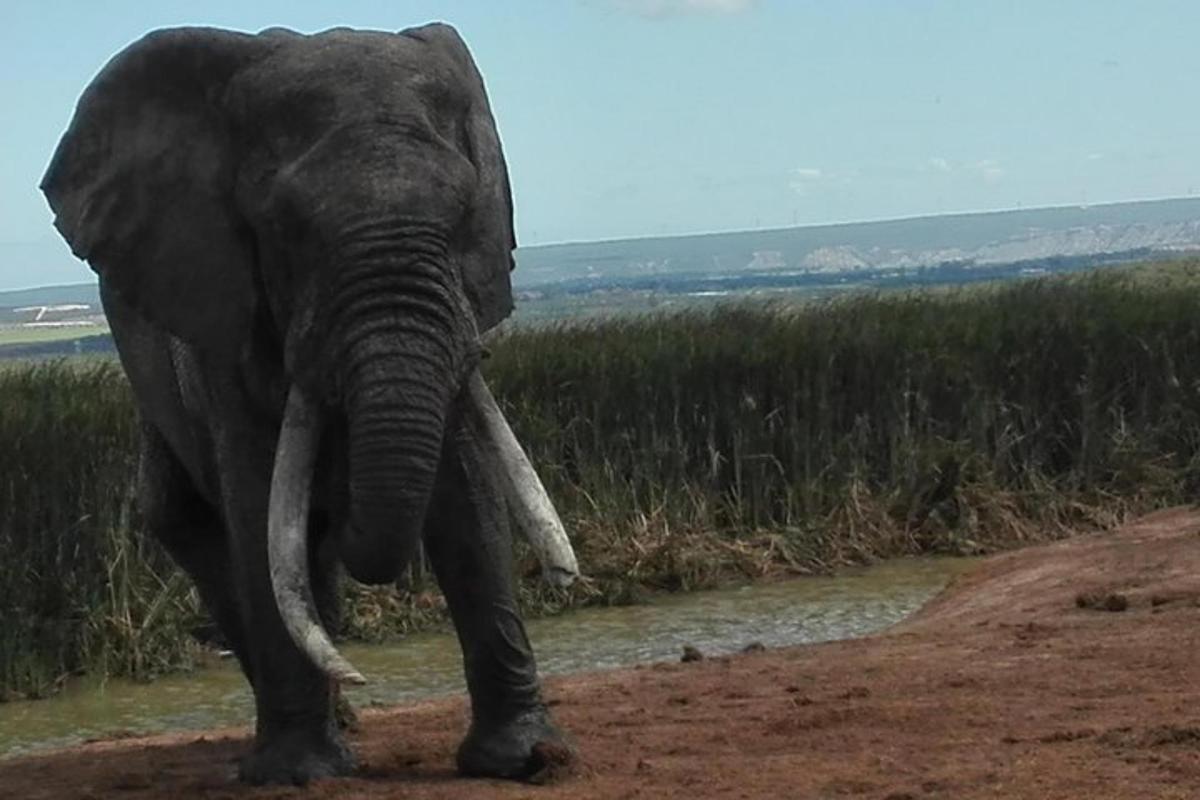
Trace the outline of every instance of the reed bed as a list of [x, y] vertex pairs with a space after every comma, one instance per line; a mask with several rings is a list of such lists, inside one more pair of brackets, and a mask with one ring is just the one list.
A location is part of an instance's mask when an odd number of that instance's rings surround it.
[[42, 695], [53, 691], [67, 676], [84, 670], [145, 677], [188, 664], [193, 648], [188, 637], [179, 635], [197, 615], [187, 587], [160, 549], [137, 534], [132, 522], [136, 424], [128, 387], [115, 361], [24, 363], [0, 369], [0, 695]]
[[[565, 593], [521, 581], [528, 612], [545, 613], [580, 604], [634, 602], [653, 591], [704, 588], [728, 581], [825, 570], [838, 565], [908, 554], [984, 552], [1115, 524], [1131, 513], [1194, 498], [1200, 477], [1200, 260], [1144, 268], [958, 289], [863, 294], [793, 306], [736, 305], [677, 313], [512, 329], [495, 339], [485, 372], [570, 527], [589, 581]], [[190, 663], [194, 648], [186, 632], [199, 622], [195, 599], [156, 547], [137, 536], [132, 496], [134, 422], [126, 385], [112, 365], [16, 367], [0, 374], [0, 679], [10, 693], [42, 693], [71, 671], [92, 669], [142, 677]], [[401, 589], [346, 588], [345, 635], [360, 639], [384, 639], [444, 620], [437, 592], [418, 574]], [[521, 575], [533, 578], [537, 566], [522, 552]]]
[[628, 581], [671, 589], [709, 586], [736, 570], [750, 577], [779, 569], [803, 572], [848, 562], [916, 553], [974, 553], [1113, 524], [1132, 512], [1193, 498], [1200, 474], [1200, 261], [989, 286], [902, 293], [873, 293], [791, 307], [742, 306], [510, 332], [496, 344], [487, 372], [558, 504], [579, 535], [583, 561], [609, 597]]

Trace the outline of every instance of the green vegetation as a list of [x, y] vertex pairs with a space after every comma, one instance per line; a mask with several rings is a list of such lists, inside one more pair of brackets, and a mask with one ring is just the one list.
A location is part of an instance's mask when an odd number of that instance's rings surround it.
[[[978, 552], [1115, 524], [1128, 514], [1194, 497], [1200, 468], [1200, 260], [1144, 268], [962, 289], [856, 295], [793, 307], [729, 306], [678, 313], [514, 329], [494, 342], [487, 375], [571, 529], [589, 582], [567, 593], [523, 581], [525, 602], [533, 614], [578, 604], [632, 602], [647, 591], [698, 589], [736, 578], [816, 571], [847, 563], [905, 554]], [[191, 662], [187, 631], [197, 620], [193, 597], [155, 548], [131, 533], [132, 416], [125, 384], [113, 367], [20, 366], [0, 374], [0, 493], [0, 684], [22, 694], [48, 691], [59, 676], [85, 668], [143, 676]], [[439, 599], [420, 574], [408, 590], [347, 588], [346, 634], [373, 640], [442, 621]], [[521, 574], [536, 573], [534, 562], [522, 554]]]
[[164, 554], [132, 532], [132, 488], [135, 469], [135, 425], [127, 383], [112, 360], [72, 363], [16, 364], [0, 370], [0, 570], [0, 694], [45, 694], [70, 674], [86, 668], [104, 674], [150, 675], [186, 664], [193, 647], [182, 633], [195, 614], [186, 581], [180, 580]]
[[19, 326], [0, 326], [0, 345], [5, 345], [72, 340], [101, 334], [106, 332], [108, 328], [101, 326], [89, 326], [85, 327], [77, 326], [34, 328]]
[[1200, 474], [1200, 262], [1196, 261], [979, 287], [858, 295], [792, 307], [738, 307], [514, 332], [495, 346], [488, 374], [561, 510], [577, 533], [581, 560], [609, 597], [623, 584], [685, 589], [709, 585], [736, 569], [751, 577], [782, 566], [799, 571], [901, 554], [977, 552], [1113, 523], [1131, 512], [1192, 497]]

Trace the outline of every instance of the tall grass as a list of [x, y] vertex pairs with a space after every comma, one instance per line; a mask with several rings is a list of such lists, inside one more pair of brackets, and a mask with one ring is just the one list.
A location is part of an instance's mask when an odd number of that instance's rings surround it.
[[154, 545], [136, 534], [131, 522], [136, 429], [127, 384], [114, 361], [27, 364], [0, 369], [0, 697], [7, 693], [38, 695], [52, 691], [65, 676], [83, 670], [144, 676], [185, 663], [190, 648], [177, 635], [183, 618], [195, 614], [186, 583], [174, 577], [174, 569]]
[[[486, 373], [572, 530], [589, 583], [570, 594], [551, 594], [526, 581], [523, 596], [533, 612], [578, 603], [634, 601], [646, 589], [684, 589], [711, 585], [731, 576], [818, 570], [835, 564], [907, 553], [976, 552], [1114, 523], [1130, 512], [1193, 497], [1200, 478], [1200, 261], [1157, 268], [957, 290], [862, 295], [792, 307], [743, 306], [513, 330], [496, 340]], [[59, 677], [84, 668], [142, 676], [190, 662], [187, 629], [196, 623], [194, 597], [157, 548], [137, 535], [132, 497], [134, 422], [127, 388], [115, 366], [15, 366], [0, 375], [0, 686], [22, 694], [48, 691]], [[347, 633], [360, 639], [394, 635], [441, 618], [439, 598], [419, 584], [413, 592], [348, 589]]]
[[[760, 554], [800, 570], [880, 556], [922, 552], [973, 552], [1088, 526], [1109, 525], [1127, 512], [1192, 497], [1200, 472], [1200, 261], [1153, 268], [969, 288], [856, 296], [793, 307], [746, 306], [514, 331], [497, 343], [487, 373], [557, 501], [581, 537], [591, 573], [618, 582], [640, 566], [667, 588], [709, 584], [717, 564], [747, 559], [746, 542], [758, 540], [745, 571], [765, 570]], [[714, 532], [727, 557], [696, 547], [696, 536]], [[620, 541], [643, 541], [644, 559], [632, 565]]]

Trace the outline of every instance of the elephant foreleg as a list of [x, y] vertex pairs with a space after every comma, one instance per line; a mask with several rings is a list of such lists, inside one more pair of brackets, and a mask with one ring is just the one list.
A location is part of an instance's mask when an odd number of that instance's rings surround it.
[[[241, 762], [240, 777], [248, 783], [305, 783], [311, 779], [347, 774], [353, 768], [353, 758], [338, 729], [334, 718], [335, 690], [330, 680], [297, 648], [283, 624], [272, 591], [269, 573], [266, 537], [268, 486], [272, 453], [272, 444], [258, 437], [249, 425], [222, 431], [218, 439], [217, 455], [232, 552], [232, 580], [236, 586], [242, 622], [247, 634], [248, 659], [256, 706], [256, 731], [254, 751]], [[310, 579], [320, 605], [332, 605], [329, 557], [309, 559], [314, 566]], [[319, 549], [324, 538], [322, 526], [313, 527], [313, 549]]]
[[149, 532], [159, 540], [177, 563], [193, 580], [202, 602], [230, 648], [238, 658], [246, 675], [253, 680], [249, 666], [248, 653], [237, 597], [229, 580], [231, 561], [224, 527], [216, 510], [201, 496], [159, 432], [149, 424], [143, 424], [139, 465], [139, 496], [144, 522]]
[[[506, 513], [495, 467], [481, 443], [484, 434], [475, 415], [464, 413], [461, 404], [452, 415], [437, 484], [427, 519], [425, 539], [428, 552], [451, 614], [461, 646], [472, 709], [471, 729], [458, 751], [458, 767], [463, 774], [523, 779], [543, 769], [543, 752], [570, 752], [542, 702], [534, 657], [517, 609], [512, 577], [512, 553]], [[535, 748], [540, 743], [551, 748]]]

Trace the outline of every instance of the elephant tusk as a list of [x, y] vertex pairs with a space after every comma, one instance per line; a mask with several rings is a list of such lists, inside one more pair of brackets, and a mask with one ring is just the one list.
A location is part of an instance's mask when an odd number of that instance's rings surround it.
[[268, 519], [268, 557], [271, 582], [280, 615], [294, 643], [316, 667], [337, 681], [353, 684], [365, 684], [366, 680], [335, 648], [321, 623], [312, 594], [308, 561], [307, 528], [310, 503], [310, 493], [320, 429], [318, 412], [294, 384], [290, 390], [277, 448], [270, 491]]
[[470, 377], [467, 388], [470, 400], [482, 419], [484, 429], [499, 459], [504, 494], [519, 529], [533, 548], [542, 566], [543, 576], [549, 583], [562, 587], [570, 586], [580, 575], [575, 554], [560, 518], [540, 479], [505, 418], [479, 371], [475, 370]]

